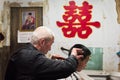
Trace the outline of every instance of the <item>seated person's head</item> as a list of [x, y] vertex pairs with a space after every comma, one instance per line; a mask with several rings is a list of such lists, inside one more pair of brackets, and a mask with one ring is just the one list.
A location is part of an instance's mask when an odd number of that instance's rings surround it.
[[76, 44], [74, 45], [70, 48], [69, 55], [71, 55], [71, 52], [73, 48], [78, 48], [83, 50], [84, 51], [83, 56], [83, 58], [77, 62], [79, 63], [78, 66], [77, 71], [80, 71], [85, 68], [86, 65], [88, 61], [91, 54], [90, 50], [85, 46], [81, 44]]

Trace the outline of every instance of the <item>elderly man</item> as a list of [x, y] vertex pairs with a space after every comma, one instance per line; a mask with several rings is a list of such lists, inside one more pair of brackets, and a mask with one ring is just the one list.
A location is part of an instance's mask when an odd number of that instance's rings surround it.
[[[78, 64], [78, 60], [82, 58], [83, 56], [83, 52], [82, 50], [78, 48], [74, 48], [71, 53], [71, 54], [67, 59], [63, 60], [54, 60], [46, 58], [45, 55], [50, 49], [51, 51], [51, 47], [54, 41], [54, 35], [52, 31], [46, 27], [42, 26], [41, 26], [37, 28], [36, 28], [31, 38], [31, 42], [29, 43], [25, 46], [21, 48], [16, 51], [15, 52], [11, 57], [9, 61], [8, 66], [6, 71], [5, 80], [54, 80], [67, 77], [72, 73], [76, 71]], [[79, 55], [76, 53], [80, 53]]]

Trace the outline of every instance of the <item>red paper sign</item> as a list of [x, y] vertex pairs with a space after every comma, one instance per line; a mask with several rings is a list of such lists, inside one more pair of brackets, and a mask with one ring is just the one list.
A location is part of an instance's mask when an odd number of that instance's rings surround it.
[[92, 22], [90, 21], [92, 16], [91, 14], [93, 6], [88, 3], [89, 2], [84, 1], [82, 5], [83, 6], [77, 6], [75, 2], [74, 1], [70, 1], [69, 4], [69, 6], [64, 6], [64, 9], [67, 11], [63, 14], [62, 18], [63, 17], [64, 22], [56, 21], [58, 22], [56, 22], [59, 27], [62, 28], [62, 31], [65, 37], [70, 38], [75, 37], [76, 33], [78, 36], [78, 37], [83, 39], [88, 38], [91, 33], [92, 33], [92, 29], [91, 26], [93, 26], [97, 28], [101, 27], [100, 26], [100, 23], [98, 21]]

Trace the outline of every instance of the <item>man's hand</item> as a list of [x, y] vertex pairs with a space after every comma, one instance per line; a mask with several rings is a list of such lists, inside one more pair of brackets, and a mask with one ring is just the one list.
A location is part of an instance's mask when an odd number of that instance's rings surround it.
[[80, 59], [84, 57], [84, 55], [83, 57], [84, 51], [82, 49], [78, 48], [73, 48], [71, 54], [72, 56], [73, 54], [76, 58], [77, 59], [79, 60]]

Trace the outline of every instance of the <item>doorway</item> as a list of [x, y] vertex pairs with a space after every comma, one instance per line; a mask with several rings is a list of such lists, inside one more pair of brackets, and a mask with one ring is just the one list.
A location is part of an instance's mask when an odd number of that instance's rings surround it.
[[[11, 14], [10, 21], [10, 29], [11, 27], [10, 32], [10, 55], [12, 55], [12, 51], [13, 52], [20, 47], [25, 45], [27, 43], [18, 43], [18, 29], [20, 32], [21, 28], [20, 27], [21, 21], [22, 17], [21, 19], [22, 15], [21, 17], [21, 11], [25, 11], [32, 10], [37, 11], [37, 15], [36, 13], [37, 17], [36, 21], [35, 19], [36, 27], [43, 25], [43, 7], [11, 7], [11, 11], [10, 14], [11, 12], [10, 16]], [[25, 32], [30, 32], [26, 30], [25, 30]], [[31, 32], [33, 31], [31, 30], [30, 30]]]

